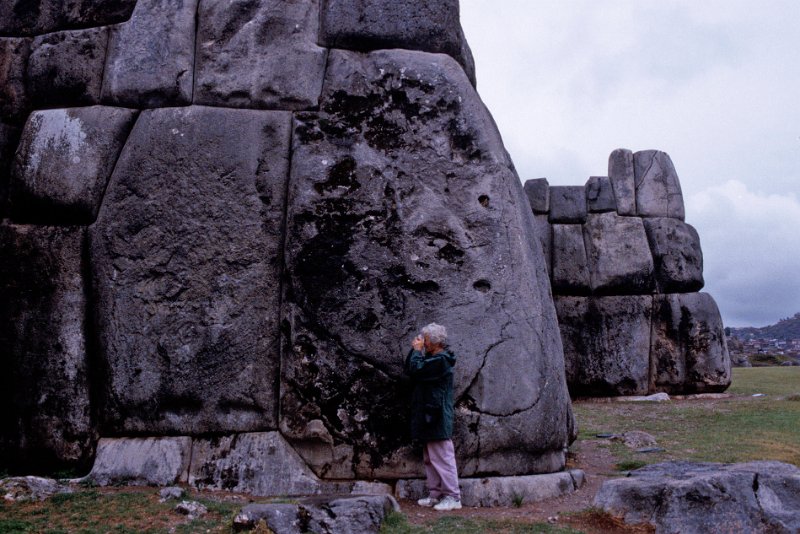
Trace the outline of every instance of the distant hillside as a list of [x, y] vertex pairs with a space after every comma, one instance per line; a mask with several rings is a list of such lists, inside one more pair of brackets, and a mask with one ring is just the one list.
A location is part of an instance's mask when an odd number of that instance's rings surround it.
[[793, 317], [782, 319], [776, 324], [760, 328], [752, 327], [730, 328], [730, 335], [742, 339], [748, 338], [773, 339], [787, 340], [796, 339], [800, 339], [800, 313], [796, 313]]

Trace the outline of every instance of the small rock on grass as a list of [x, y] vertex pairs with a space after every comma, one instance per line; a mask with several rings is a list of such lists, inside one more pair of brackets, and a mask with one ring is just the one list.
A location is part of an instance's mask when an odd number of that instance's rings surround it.
[[175, 507], [175, 511], [184, 515], [187, 515], [190, 520], [203, 516], [208, 512], [207, 508], [201, 503], [194, 501], [188, 501], [184, 500]]
[[25, 476], [21, 477], [11, 477], [0, 480], [0, 493], [5, 501], [15, 502], [38, 501], [42, 501], [58, 493], [72, 493], [72, 489], [59, 483], [53, 479], [31, 476]]
[[160, 502], [165, 502], [169, 500], [175, 500], [179, 499], [183, 497], [185, 493], [182, 488], [175, 486], [163, 488], [159, 492]]
[[654, 447], [657, 443], [655, 438], [648, 433], [641, 431], [628, 431], [621, 434], [613, 436], [611, 439], [614, 441], [622, 441], [626, 447], [633, 449], [640, 449], [648, 447]]

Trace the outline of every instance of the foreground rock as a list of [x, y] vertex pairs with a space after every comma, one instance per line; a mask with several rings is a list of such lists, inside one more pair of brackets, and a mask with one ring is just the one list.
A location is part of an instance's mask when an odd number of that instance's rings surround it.
[[627, 478], [605, 481], [595, 498], [594, 505], [630, 524], [648, 523], [654, 526], [657, 534], [697, 534], [710, 532], [729, 533], [754, 532], [784, 533], [788, 534], [800, 531], [800, 468], [780, 462], [753, 462], [738, 464], [697, 463], [677, 461], [651, 465], [631, 472]]
[[5, 501], [15, 502], [42, 501], [56, 494], [65, 493], [72, 493], [72, 489], [52, 479], [33, 476], [25, 476], [23, 477], [13, 477], [0, 479], [0, 493]]
[[191, 437], [164, 437], [162, 438], [104, 438], [99, 441], [95, 462], [91, 472], [85, 479], [101, 486], [126, 484], [127, 485], [144, 485], [165, 486], [187, 481], [192, 444]]

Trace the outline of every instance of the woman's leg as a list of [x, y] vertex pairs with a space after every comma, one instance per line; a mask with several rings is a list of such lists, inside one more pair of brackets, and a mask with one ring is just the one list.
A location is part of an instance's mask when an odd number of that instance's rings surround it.
[[426, 482], [429, 493], [429, 496], [437, 499], [441, 497], [442, 493], [442, 480], [437, 470], [432, 463], [429, 451], [429, 445], [434, 442], [426, 442], [423, 448], [423, 457], [426, 475]]
[[451, 439], [446, 440], [434, 441], [426, 443], [426, 472], [428, 461], [436, 472], [439, 482], [440, 494], [444, 496], [452, 496], [460, 501], [460, 492], [458, 482], [458, 476], [453, 443]]

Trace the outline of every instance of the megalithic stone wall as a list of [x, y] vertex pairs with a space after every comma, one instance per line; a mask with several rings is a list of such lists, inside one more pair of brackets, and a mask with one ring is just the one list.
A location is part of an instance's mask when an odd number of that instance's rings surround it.
[[723, 391], [730, 383], [730, 361], [719, 311], [711, 295], [697, 292], [703, 287], [703, 259], [697, 230], [684, 222], [684, 205], [678, 176], [668, 154], [653, 150], [637, 152], [621, 149], [610, 154], [608, 176], [591, 176], [584, 186], [549, 186], [546, 179], [529, 180], [523, 185], [536, 221], [539, 247], [550, 262], [549, 270], [565, 353], [567, 379], [572, 396], [640, 395], [663, 391], [674, 394]]
[[5, 363], [0, 456], [15, 469], [35, 468], [46, 455], [54, 462], [90, 462], [97, 439], [103, 436], [103, 465], [135, 440], [166, 439], [181, 444], [204, 443], [210, 457], [185, 466], [204, 486], [248, 488], [245, 478], [264, 479], [246, 462], [234, 466], [229, 459], [257, 451], [303, 476], [342, 479], [420, 476], [423, 468], [408, 436], [409, 384], [401, 369], [410, 341], [421, 326], [433, 320], [447, 325], [456, 355], [456, 448], [462, 475], [535, 473], [562, 469], [565, 445], [576, 435], [564, 373], [563, 351], [543, 257], [535, 242], [534, 219], [495, 125], [474, 89], [474, 65], [459, 23], [457, 0], [292, 0], [84, 0], [69, 4], [40, 0], [37, 11], [24, 15], [21, 1], [0, 2], [0, 192], [4, 201], [0, 231], [0, 345]]

